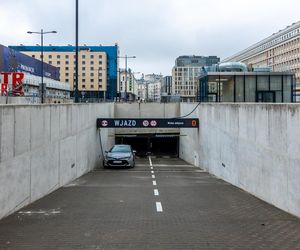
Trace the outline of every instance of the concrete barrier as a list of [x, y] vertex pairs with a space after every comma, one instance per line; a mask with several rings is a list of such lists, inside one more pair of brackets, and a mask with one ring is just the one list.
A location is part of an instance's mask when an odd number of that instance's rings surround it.
[[[86, 104], [38, 105], [10, 105], [0, 106], [0, 146], [0, 219], [42, 197], [51, 192], [88, 172], [101, 164], [102, 160], [100, 152], [100, 145], [98, 131], [96, 131], [96, 118], [101, 117], [113, 117], [114, 113], [114, 104]], [[114, 130], [111, 129], [101, 130], [103, 147], [108, 148], [112, 145], [114, 138]]]
[[[299, 217], [300, 216], [300, 104], [201, 104], [191, 116], [200, 118], [200, 130], [182, 129], [187, 136], [180, 139], [180, 154], [181, 158], [206, 170], [220, 178], [256, 196], [265, 201]], [[187, 114], [194, 108], [196, 104], [181, 104], [181, 115]]]

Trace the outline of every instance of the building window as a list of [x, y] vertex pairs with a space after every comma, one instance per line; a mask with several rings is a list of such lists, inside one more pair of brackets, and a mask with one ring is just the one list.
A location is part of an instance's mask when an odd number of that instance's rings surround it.
[[86, 74], [84, 73], [82, 73], [82, 75], [84, 78]]
[[94, 87], [94, 85], [90, 85], [90, 88], [93, 89]]
[[94, 82], [94, 79], [91, 79], [91, 82]]
[[57, 59], [61, 58], [60, 57], [60, 55], [57, 55]]
[[93, 71], [94, 69], [94, 67], [91, 67], [90, 70]]
[[93, 59], [94, 57], [94, 55], [90, 55], [90, 58]]
[[99, 82], [102, 82], [102, 79], [99, 79]]
[[82, 82], [85, 82], [85, 79], [82, 79]]
[[85, 59], [85, 55], [82, 55], [82, 58]]
[[64, 80], [67, 82], [69, 82], [69, 79]]
[[57, 61], [57, 65], [60, 65], [60, 61]]
[[52, 61], [49, 61], [49, 64], [52, 64]]
[[91, 63], [92, 66], [94, 63], [94, 61], [89, 62]]
[[65, 73], [65, 76], [69, 76], [69, 73]]
[[102, 61], [99, 61], [100, 66], [102, 63]]
[[69, 63], [69, 61], [67, 61], [64, 63], [68, 65]]
[[82, 88], [85, 88], [87, 86], [83, 85], [82, 84]]
[[85, 67], [82, 67], [82, 70], [85, 71]]
[[48, 55], [48, 58], [52, 58], [52, 55]]
[[68, 59], [69, 57], [69, 55], [65, 55], [65, 58]]
[[69, 70], [69, 67], [65, 67], [65, 70]]
[[85, 61], [82, 61], [82, 64], [85, 65]]
[[94, 73], [90, 73], [90, 76], [94, 76]]
[[100, 60], [102, 57], [102, 55], [99, 55]]
[[32, 58], [35, 58], [35, 55], [32, 55]]

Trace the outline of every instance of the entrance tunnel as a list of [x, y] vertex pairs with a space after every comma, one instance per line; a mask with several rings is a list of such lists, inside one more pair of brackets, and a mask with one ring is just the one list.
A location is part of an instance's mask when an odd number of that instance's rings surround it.
[[148, 134], [130, 134], [126, 135], [122, 134], [115, 134], [115, 144], [127, 144], [131, 145], [133, 149], [137, 151], [138, 156], [154, 155], [161, 156], [167, 156], [178, 157], [179, 153], [179, 137], [180, 139], [179, 133], [167, 134], [169, 133], [159, 134], [155, 134], [152, 133]]

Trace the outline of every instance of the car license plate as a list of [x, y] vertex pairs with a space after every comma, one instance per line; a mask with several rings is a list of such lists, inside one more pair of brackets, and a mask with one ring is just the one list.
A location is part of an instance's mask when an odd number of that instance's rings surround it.
[[123, 162], [121, 161], [113, 161], [113, 163], [119, 164]]

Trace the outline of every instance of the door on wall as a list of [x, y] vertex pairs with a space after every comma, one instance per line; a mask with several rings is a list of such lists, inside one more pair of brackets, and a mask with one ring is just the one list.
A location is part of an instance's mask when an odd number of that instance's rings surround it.
[[276, 102], [276, 98], [275, 91], [258, 91], [257, 94], [257, 102], [261, 102], [274, 103]]

